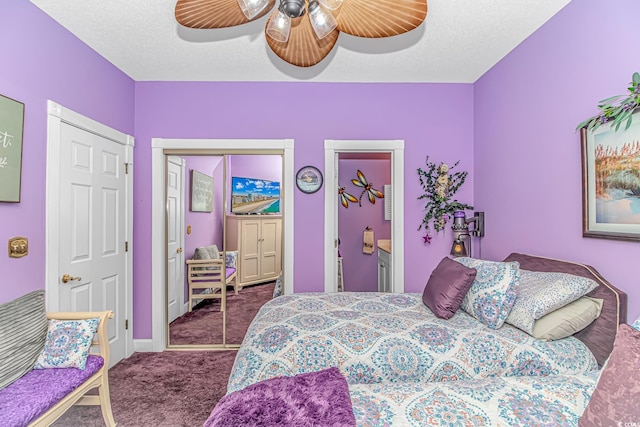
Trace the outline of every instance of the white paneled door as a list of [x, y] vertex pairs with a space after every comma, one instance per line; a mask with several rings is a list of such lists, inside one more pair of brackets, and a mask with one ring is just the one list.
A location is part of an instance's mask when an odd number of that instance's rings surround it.
[[63, 122], [61, 126], [60, 152], [59, 233], [58, 269], [59, 273], [58, 306], [59, 311], [89, 311], [114, 310], [114, 316], [108, 324], [112, 365], [126, 356], [126, 332], [125, 328], [126, 302], [126, 229], [127, 209], [126, 196], [127, 182], [125, 176], [126, 149], [123, 145]]
[[167, 290], [168, 322], [170, 323], [184, 313], [184, 297], [185, 287], [183, 243], [184, 239], [183, 214], [185, 202], [184, 197], [184, 173], [185, 167], [183, 159], [173, 156], [168, 158], [167, 181]]

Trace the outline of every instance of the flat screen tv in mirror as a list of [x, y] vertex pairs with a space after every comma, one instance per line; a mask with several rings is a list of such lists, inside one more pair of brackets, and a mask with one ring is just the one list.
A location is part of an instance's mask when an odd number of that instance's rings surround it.
[[235, 214], [280, 214], [280, 182], [272, 181], [262, 179], [238, 177], [232, 177], [231, 204], [231, 212]]

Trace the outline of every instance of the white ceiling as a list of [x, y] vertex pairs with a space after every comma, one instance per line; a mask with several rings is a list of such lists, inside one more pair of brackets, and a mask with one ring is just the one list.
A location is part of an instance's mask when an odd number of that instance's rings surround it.
[[425, 22], [412, 32], [385, 39], [365, 39], [341, 34], [332, 52], [318, 65], [308, 68], [299, 68], [284, 62], [270, 51], [264, 39], [264, 26], [268, 17], [237, 27], [225, 29], [200, 30], [181, 27], [174, 18], [175, 0], [29, 0], [136, 81], [306, 81], [329, 82], [435, 82], [472, 83], [572, 0], [428, 0], [428, 12]]

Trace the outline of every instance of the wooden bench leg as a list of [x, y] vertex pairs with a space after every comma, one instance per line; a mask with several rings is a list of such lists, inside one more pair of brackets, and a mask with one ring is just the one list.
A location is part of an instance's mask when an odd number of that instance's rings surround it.
[[226, 288], [224, 288], [220, 291], [222, 292], [221, 299], [222, 324], [223, 334], [223, 340], [222, 341], [223, 345], [226, 345]]
[[111, 406], [109, 388], [107, 375], [108, 375], [107, 371], [104, 372], [102, 383], [98, 388], [98, 392], [101, 410], [104, 421], [107, 427], [115, 427], [116, 423], [114, 419]]

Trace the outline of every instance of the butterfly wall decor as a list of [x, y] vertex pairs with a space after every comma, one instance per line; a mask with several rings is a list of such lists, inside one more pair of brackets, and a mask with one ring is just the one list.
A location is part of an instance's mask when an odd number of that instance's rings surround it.
[[363, 189], [358, 200], [361, 207], [362, 205], [362, 198], [364, 195], [366, 193], [370, 202], [375, 205], [376, 198], [384, 198], [384, 194], [380, 191], [373, 188], [373, 183], [369, 183], [366, 178], [364, 174], [359, 170], [357, 170], [357, 179], [352, 179], [351, 182], [355, 185]]
[[358, 202], [358, 199], [354, 196], [346, 192], [346, 187], [339, 187], [338, 193], [340, 200], [341, 204], [346, 208], [348, 208], [348, 203], [350, 202], [354, 203]]

